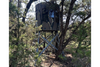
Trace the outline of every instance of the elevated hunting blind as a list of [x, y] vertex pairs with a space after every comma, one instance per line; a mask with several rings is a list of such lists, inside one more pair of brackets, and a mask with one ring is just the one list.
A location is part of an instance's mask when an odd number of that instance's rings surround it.
[[[39, 53], [39, 56], [37, 58], [47, 49], [48, 51], [47, 47], [50, 47], [48, 46], [52, 47], [51, 46], [55, 49], [52, 49], [56, 52], [58, 49], [58, 47], [60, 40], [58, 31], [60, 26], [59, 21], [60, 17], [59, 19], [59, 14], [60, 6], [57, 4], [53, 2], [53, 0], [49, 2], [43, 2], [36, 5], [36, 14], [37, 26], [43, 25], [42, 26], [42, 30], [43, 32], [39, 31], [38, 32], [37, 36], [38, 34], [38, 43], [39, 45], [38, 46], [42, 45], [44, 43], [43, 49], [44, 48], [41, 52], [40, 50], [40, 53], [39, 50], [39, 49], [37, 46], [36, 52], [38, 52], [39, 52]], [[46, 34], [42, 34], [43, 33], [44, 33], [45, 30], [45, 33], [47, 32], [51, 32], [53, 34], [51, 34], [47, 36], [46, 35]], [[40, 40], [41, 39], [44, 41], [40, 42]], [[48, 41], [49, 37], [51, 41]], [[46, 47], [45, 43], [47, 43], [47, 45]], [[54, 31], [55, 33], [54, 35], [53, 33]], [[37, 59], [35, 60], [37, 61]], [[46, 36], [43, 36], [44, 35]]]
[[37, 24], [38, 26], [42, 25], [42, 31], [55, 31], [59, 30], [59, 5], [52, 2], [42, 2], [44, 3], [40, 3], [36, 5], [36, 16]]

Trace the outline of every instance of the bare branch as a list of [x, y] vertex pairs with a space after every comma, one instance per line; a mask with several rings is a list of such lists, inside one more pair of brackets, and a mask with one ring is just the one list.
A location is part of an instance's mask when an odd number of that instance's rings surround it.
[[70, 15], [71, 17], [71, 12], [73, 8], [74, 4], [76, 0], [72, 0], [70, 4], [70, 5], [67, 18], [66, 21], [65, 29], [65, 33], [66, 33], [68, 25], [69, 25]]
[[68, 27], [71, 14], [71, 12], [73, 8], [73, 6], [76, 0], [72, 0], [70, 4], [70, 6], [68, 12], [68, 16], [67, 16], [65, 28], [63, 32], [60, 37], [65, 36], [67, 30], [67, 26]]
[[22, 22], [26, 23], [25, 22], [26, 15], [31, 5], [34, 1], [38, 1], [36, 0], [30, 0], [25, 9], [23, 16]]
[[81, 25], [82, 23], [83, 25], [84, 21], [91, 17], [91, 14], [90, 14], [85, 18], [81, 21], [81, 22], [75, 29], [72, 33], [71, 35], [66, 41], [63, 46], [63, 50], [66, 45], [67, 45], [71, 38], [73, 33], [75, 33], [75, 32]]
[[63, 8], [64, 0], [62, 0], [61, 5], [62, 6], [60, 16], [61, 14], [61, 30], [63, 33]]

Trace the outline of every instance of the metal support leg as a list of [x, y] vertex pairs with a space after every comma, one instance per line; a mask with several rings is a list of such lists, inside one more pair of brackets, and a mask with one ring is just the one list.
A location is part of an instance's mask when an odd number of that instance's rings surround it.
[[[55, 46], [51, 44], [52, 43], [47, 40], [42, 36], [41, 36], [46, 42], [52, 46], [57, 50], [58, 50]], [[58, 34], [51, 40], [52, 42], [58, 35]]]

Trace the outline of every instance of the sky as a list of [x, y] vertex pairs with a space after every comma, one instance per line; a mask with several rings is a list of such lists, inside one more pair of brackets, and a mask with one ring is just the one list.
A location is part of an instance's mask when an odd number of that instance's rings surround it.
[[[35, 5], [41, 2], [46, 2], [43, 0], [40, 0], [33, 2], [26, 16], [27, 19], [29, 17], [27, 16], [31, 16], [35, 17]], [[21, 2], [22, 8], [26, 9], [24, 8], [26, 8], [26, 4], [22, 3]], [[63, 19], [64, 23], [66, 21], [66, 17], [64, 15]], [[46, 0], [48, 1], [50, 0]], [[31, 10], [33, 11], [30, 11]]]
[[[26, 16], [27, 19], [30, 15], [31, 16], [34, 18], [36, 17], [35, 14], [35, 5], [42, 2], [46, 2], [43, 0], [40, 0], [36, 1], [32, 3], [28, 12]], [[64, 14], [63, 18], [63, 22], [66, 22], [66, 18], [67, 18]], [[21, 3], [22, 4], [22, 8], [25, 9], [26, 5], [27, 4]], [[76, 3], [82, 3], [82, 0], [77, 0]], [[70, 24], [72, 23], [71, 21]], [[46, 0], [48, 1], [50, 0]], [[24, 12], [24, 11], [23, 10], [23, 12]], [[80, 18], [79, 17], [79, 19], [80, 19]]]
[[[44, 2], [44, 0], [40, 0], [36, 1], [32, 3], [28, 12], [26, 16], [27, 19], [29, 15], [30, 16], [36, 17], [35, 16], [35, 5], [41, 2]], [[27, 8], [26, 7], [26, 4], [25, 3], [21, 3], [23, 9]]]

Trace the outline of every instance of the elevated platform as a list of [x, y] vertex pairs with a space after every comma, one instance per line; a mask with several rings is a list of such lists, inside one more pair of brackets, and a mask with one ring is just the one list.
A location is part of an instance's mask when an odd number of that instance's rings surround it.
[[59, 10], [60, 8], [58, 4], [49, 2], [48, 3], [44, 2], [37, 4], [36, 7], [36, 14], [37, 26], [38, 26], [42, 25], [42, 29], [41, 27], [42, 31], [46, 32], [50, 32], [59, 30], [59, 25], [60, 27], [59, 22], [59, 16], [60, 18]]
[[52, 32], [57, 31], [59, 30], [41, 30], [38, 32]]

